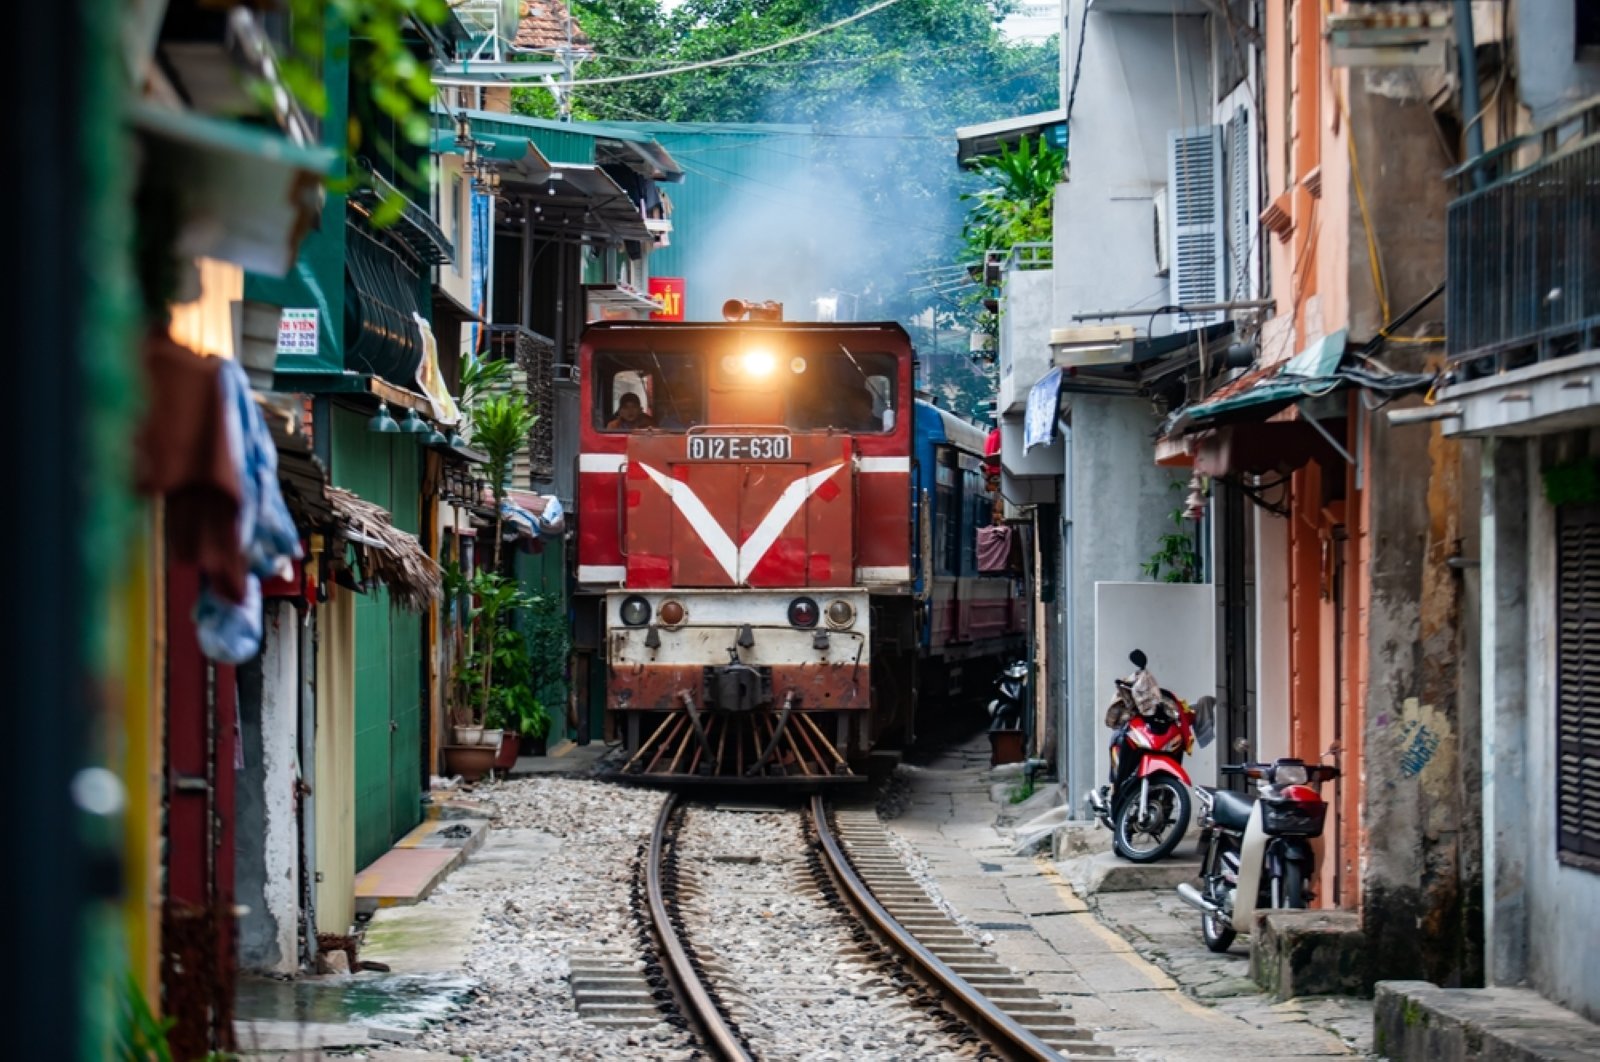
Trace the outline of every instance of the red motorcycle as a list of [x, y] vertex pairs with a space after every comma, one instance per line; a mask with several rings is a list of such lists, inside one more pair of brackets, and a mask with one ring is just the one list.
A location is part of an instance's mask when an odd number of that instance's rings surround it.
[[1113, 831], [1113, 848], [1120, 856], [1136, 863], [1154, 862], [1171, 854], [1187, 832], [1191, 816], [1190, 779], [1182, 764], [1184, 755], [1193, 750], [1198, 730], [1210, 734], [1213, 697], [1202, 698], [1193, 708], [1170, 691], [1160, 687], [1147, 668], [1148, 658], [1137, 648], [1129, 656], [1136, 670], [1126, 679], [1116, 679], [1117, 696], [1107, 712], [1105, 724], [1112, 729], [1110, 782], [1088, 795], [1088, 801], [1099, 821]]

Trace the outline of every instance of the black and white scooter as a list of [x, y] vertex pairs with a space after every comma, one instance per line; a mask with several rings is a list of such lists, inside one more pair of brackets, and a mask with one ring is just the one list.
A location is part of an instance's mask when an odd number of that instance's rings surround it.
[[1297, 759], [1280, 759], [1275, 762], [1222, 766], [1221, 773], [1242, 775], [1256, 782], [1256, 799], [1232, 791], [1202, 787], [1196, 790], [1200, 814], [1202, 859], [1199, 888], [1186, 882], [1177, 887], [1178, 896], [1202, 914], [1202, 936], [1209, 950], [1226, 952], [1241, 927], [1249, 929], [1259, 908], [1306, 908], [1311, 899], [1315, 868], [1311, 841], [1322, 833], [1328, 808], [1320, 793], [1321, 784], [1339, 776], [1337, 767], [1304, 763]]

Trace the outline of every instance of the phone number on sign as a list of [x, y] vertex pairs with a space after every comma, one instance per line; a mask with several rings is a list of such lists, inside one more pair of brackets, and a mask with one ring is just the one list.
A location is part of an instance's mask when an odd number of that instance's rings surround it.
[[790, 438], [785, 435], [735, 436], [711, 435], [698, 435], [687, 438], [687, 455], [690, 460], [785, 460], [790, 456]]

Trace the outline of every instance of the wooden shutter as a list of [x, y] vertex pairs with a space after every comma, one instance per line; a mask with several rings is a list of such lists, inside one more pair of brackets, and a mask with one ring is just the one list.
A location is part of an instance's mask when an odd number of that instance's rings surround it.
[[[1168, 156], [1171, 232], [1170, 274], [1171, 302], [1181, 305], [1222, 302], [1226, 297], [1223, 203], [1221, 125], [1169, 131]], [[1221, 320], [1224, 314], [1218, 312], [1177, 316], [1176, 327], [1180, 331], [1203, 327]]]
[[1558, 511], [1557, 767], [1556, 784], [1558, 854], [1564, 862], [1579, 863], [1600, 871], [1600, 504], [1564, 505]]

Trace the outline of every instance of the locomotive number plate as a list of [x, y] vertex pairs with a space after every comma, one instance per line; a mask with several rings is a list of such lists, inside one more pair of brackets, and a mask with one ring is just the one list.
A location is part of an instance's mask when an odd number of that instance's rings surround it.
[[791, 453], [791, 441], [788, 435], [692, 435], [687, 438], [687, 456], [689, 460], [722, 461], [754, 460], [775, 461], [787, 460]]

